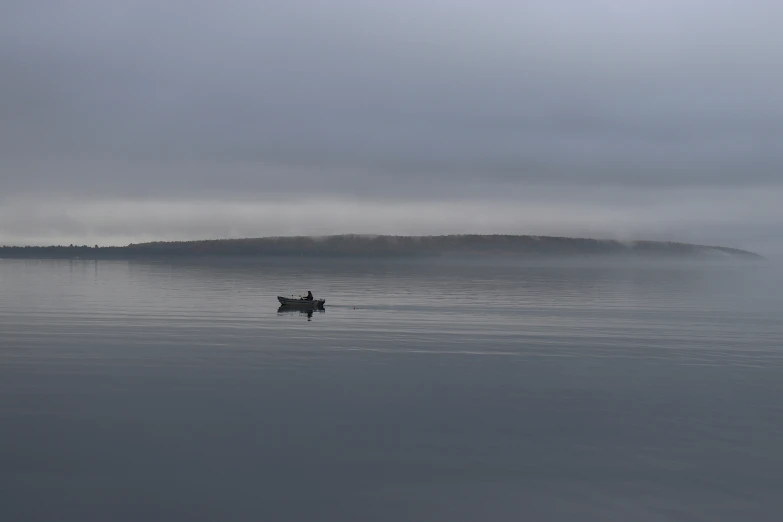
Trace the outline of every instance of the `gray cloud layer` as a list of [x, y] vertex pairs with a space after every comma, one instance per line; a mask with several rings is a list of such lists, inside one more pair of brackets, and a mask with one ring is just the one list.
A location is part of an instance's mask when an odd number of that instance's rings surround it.
[[[357, 0], [316, 1], [16, 2], [0, 2], [0, 232], [0, 240], [39, 241], [70, 237], [117, 241], [135, 237], [203, 237], [221, 232], [248, 235], [299, 231], [354, 232], [371, 225], [380, 231], [432, 233], [484, 227], [482, 231], [551, 232], [592, 231], [606, 235], [671, 234], [674, 239], [717, 241], [740, 246], [775, 245], [781, 213], [783, 149], [783, 39], [778, 32], [783, 6], [775, 1], [615, 0], [364, 2]], [[254, 226], [225, 210], [235, 204], [259, 219], [286, 202], [319, 201], [319, 227], [295, 220]], [[127, 219], [103, 230], [111, 205], [120, 205]], [[133, 217], [155, 204], [157, 226]], [[481, 220], [462, 211], [466, 206], [484, 211]], [[189, 207], [187, 228], [176, 217]], [[672, 223], [672, 201], [681, 209]]]

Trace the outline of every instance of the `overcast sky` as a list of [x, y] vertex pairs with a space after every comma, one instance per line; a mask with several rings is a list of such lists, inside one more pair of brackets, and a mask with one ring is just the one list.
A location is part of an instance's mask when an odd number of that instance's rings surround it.
[[145, 240], [330, 233], [522, 233], [681, 240], [783, 252], [783, 3], [771, 0], [482, 0], [201, 1], [197, 0], [47, 1], [0, 0], [0, 243], [125, 243]]

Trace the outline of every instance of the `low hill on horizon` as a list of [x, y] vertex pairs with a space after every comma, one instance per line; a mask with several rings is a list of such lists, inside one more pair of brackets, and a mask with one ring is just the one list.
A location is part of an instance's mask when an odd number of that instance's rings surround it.
[[348, 235], [325, 236], [293, 236], [137, 243], [119, 247], [81, 246], [0, 246], [0, 258], [119, 259], [160, 258], [276, 256], [375, 257], [509, 256], [520, 257], [550, 257], [692, 258], [760, 260], [764, 257], [752, 252], [735, 248], [660, 241], [626, 241], [548, 236], [516, 235], [452, 235], [430, 236]]

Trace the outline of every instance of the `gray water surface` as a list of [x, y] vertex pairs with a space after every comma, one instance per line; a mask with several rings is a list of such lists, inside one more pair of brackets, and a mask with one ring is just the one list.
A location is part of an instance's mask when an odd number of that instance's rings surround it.
[[[783, 513], [783, 278], [771, 267], [547, 263], [489, 266], [390, 261], [226, 261], [181, 263], [0, 260], [0, 521], [376, 520], [380, 521], [657, 520], [782, 520]], [[311, 314], [279, 311], [275, 296], [309, 291], [327, 299], [326, 311]]]

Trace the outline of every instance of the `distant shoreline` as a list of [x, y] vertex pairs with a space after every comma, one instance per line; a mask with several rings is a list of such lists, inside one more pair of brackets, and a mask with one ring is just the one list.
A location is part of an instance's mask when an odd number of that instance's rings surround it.
[[142, 243], [108, 247], [80, 245], [58, 246], [0, 246], [0, 258], [13, 259], [174, 259], [211, 257], [327, 257], [331, 258], [384, 257], [410, 258], [465, 257], [531, 258], [550, 257], [576, 258], [595, 257], [655, 259], [764, 260], [764, 256], [744, 250], [729, 247], [658, 241], [625, 241], [547, 236], [512, 235], [374, 236], [356, 235], [336, 235], [319, 237], [306, 236], [159, 242]]

